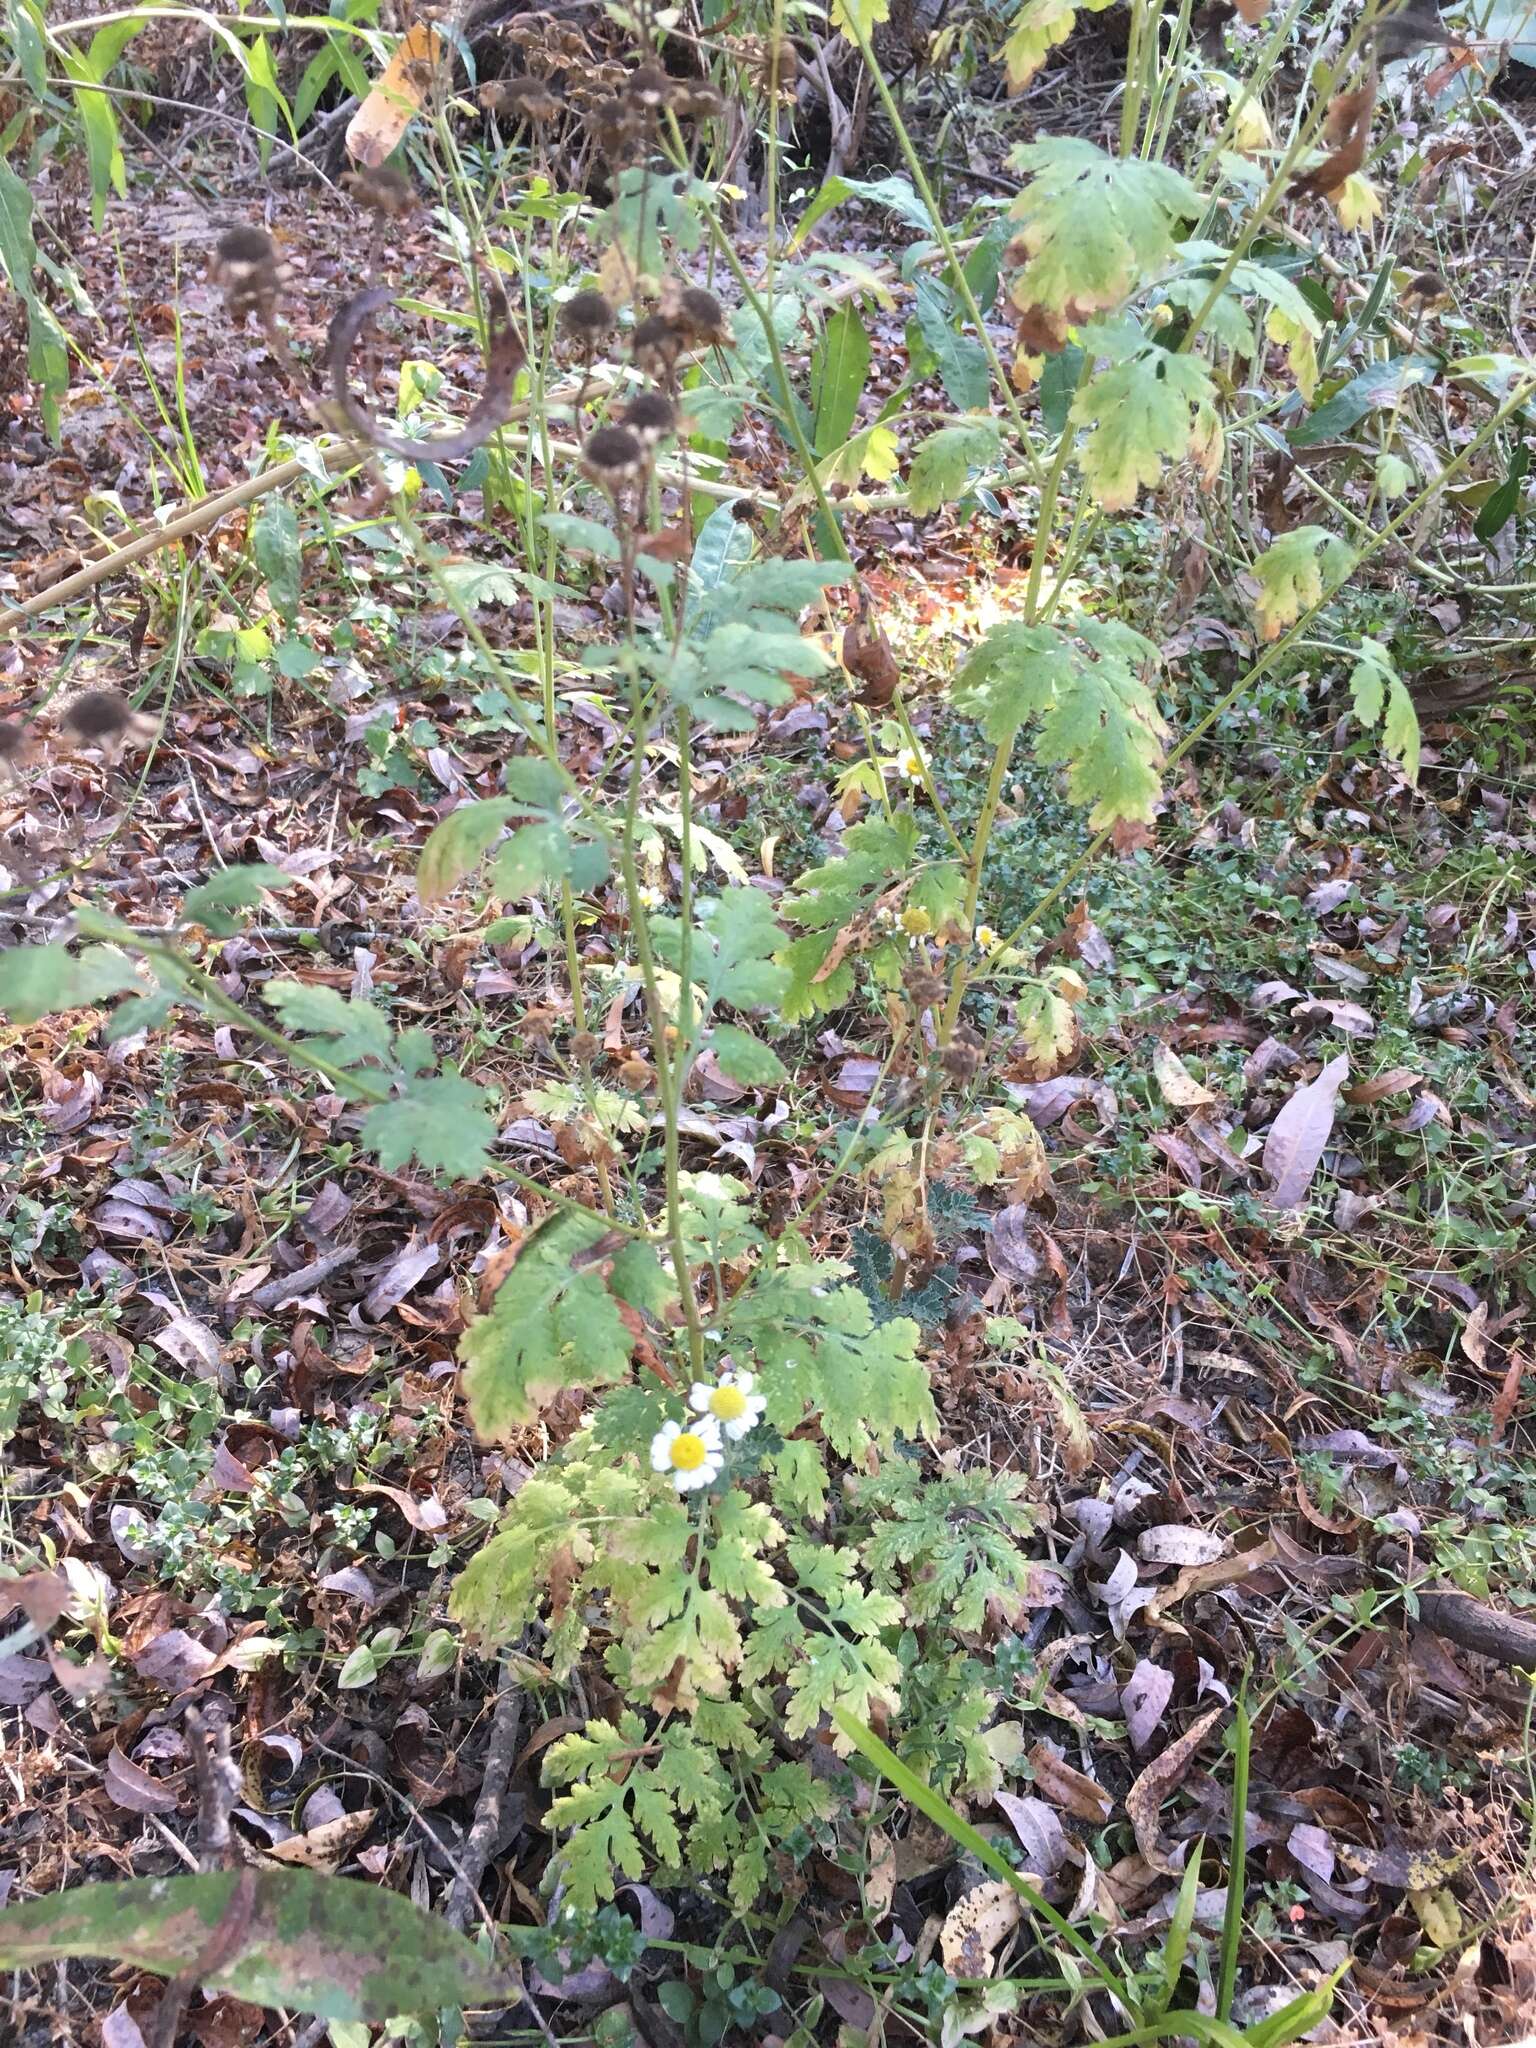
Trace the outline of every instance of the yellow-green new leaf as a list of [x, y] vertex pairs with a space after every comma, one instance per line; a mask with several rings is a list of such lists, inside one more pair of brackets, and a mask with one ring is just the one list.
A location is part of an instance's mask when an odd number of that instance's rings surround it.
[[830, 15], [833, 26], [841, 31], [848, 41], [858, 45], [861, 37], [867, 42], [876, 26], [887, 22], [890, 14], [890, 0], [832, 0]]

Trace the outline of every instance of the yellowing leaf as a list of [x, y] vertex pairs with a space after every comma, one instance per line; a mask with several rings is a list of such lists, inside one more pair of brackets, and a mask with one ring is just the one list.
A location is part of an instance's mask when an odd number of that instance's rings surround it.
[[875, 27], [888, 21], [890, 12], [890, 0], [831, 0], [830, 17], [834, 27], [841, 31], [848, 41], [857, 44], [861, 39], [868, 41]]
[[1166, 165], [1113, 158], [1083, 138], [1059, 137], [1023, 146], [1011, 154], [1010, 163], [1030, 180], [1012, 210], [1020, 226], [1016, 247], [1026, 260], [1012, 288], [1013, 302], [1022, 310], [1037, 307], [1075, 322], [1119, 304], [1172, 254], [1177, 224], [1201, 211], [1201, 197], [1187, 179]]
[[1041, 70], [1051, 49], [1063, 43], [1070, 34], [1076, 22], [1076, 0], [1026, 0], [1002, 52], [1010, 93], [1020, 92]]
[[1327, 195], [1334, 207], [1342, 226], [1350, 230], [1358, 230], [1382, 215], [1382, 204], [1374, 184], [1363, 173], [1355, 172], [1348, 177], [1341, 186]]
[[1194, 355], [1176, 355], [1155, 347], [1097, 373], [1079, 392], [1069, 415], [1072, 424], [1091, 429], [1078, 455], [1083, 475], [1096, 501], [1107, 511], [1123, 511], [1135, 504], [1139, 489], [1160, 483], [1165, 461], [1181, 459], [1190, 449], [1194, 408], [1208, 405], [1214, 391], [1205, 365]]
[[1251, 155], [1273, 148], [1274, 139], [1272, 127], [1261, 102], [1251, 95], [1240, 100], [1235, 113], [1232, 130], [1232, 142], [1235, 149], [1246, 155]]
[[1115, 0], [1026, 0], [1002, 52], [1011, 94], [1021, 91], [1042, 68], [1051, 49], [1063, 43], [1074, 28], [1079, 7], [1096, 13], [1113, 4]]
[[1344, 580], [1355, 563], [1352, 552], [1344, 542], [1321, 527], [1307, 523], [1283, 535], [1259, 556], [1253, 566], [1260, 588], [1255, 607], [1264, 640], [1274, 640]]
[[385, 70], [347, 126], [346, 149], [353, 160], [371, 168], [383, 164], [393, 152], [422, 104], [446, 45], [436, 29], [427, 23], [413, 24], [397, 46]]
[[994, 1950], [1019, 1923], [1023, 1914], [1022, 1900], [1011, 1885], [991, 1879], [973, 1888], [949, 1912], [940, 1931], [940, 1948], [946, 1970], [954, 1977], [976, 1979], [991, 1976], [994, 1966]]
[[1211, 1103], [1215, 1098], [1212, 1092], [1194, 1078], [1176, 1052], [1168, 1046], [1159, 1042], [1153, 1050], [1153, 1072], [1164, 1100], [1174, 1107], [1189, 1108]]
[[877, 482], [889, 482], [899, 471], [899, 445], [895, 431], [888, 425], [876, 423], [855, 434], [827, 461], [818, 465], [817, 473], [824, 485], [839, 483], [855, 489], [864, 477]]
[[1354, 712], [1364, 727], [1381, 725], [1384, 746], [1389, 756], [1399, 763], [1409, 784], [1416, 783], [1420, 759], [1421, 737], [1417, 712], [1387, 649], [1371, 638], [1362, 638], [1359, 659], [1349, 679]]
[[1315, 318], [1311, 329], [1283, 308], [1277, 306], [1270, 308], [1265, 321], [1265, 330], [1267, 337], [1285, 348], [1289, 367], [1303, 398], [1310, 404], [1316, 392], [1319, 375], [1316, 347]]

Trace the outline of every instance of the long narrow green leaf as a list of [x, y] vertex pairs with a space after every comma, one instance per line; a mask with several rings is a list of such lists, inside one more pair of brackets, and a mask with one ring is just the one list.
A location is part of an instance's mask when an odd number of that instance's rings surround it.
[[902, 1794], [1023, 1899], [1030, 1911], [1045, 1921], [1069, 1947], [1086, 1962], [1103, 1987], [1111, 1993], [1130, 2017], [1139, 2018], [1139, 2004], [1128, 1986], [1103, 1962], [1090, 1942], [999, 1854], [996, 1848], [908, 1766], [862, 1721], [838, 1704], [830, 1712], [844, 1735]]
[[1222, 1934], [1221, 1964], [1217, 2004], [1217, 2015], [1224, 2021], [1230, 2018], [1243, 1925], [1246, 1870], [1246, 1808], [1251, 1748], [1251, 1723], [1244, 1703], [1240, 1698], [1236, 1706], [1233, 1728], [1233, 1760], [1232, 1819], [1226, 1908]]

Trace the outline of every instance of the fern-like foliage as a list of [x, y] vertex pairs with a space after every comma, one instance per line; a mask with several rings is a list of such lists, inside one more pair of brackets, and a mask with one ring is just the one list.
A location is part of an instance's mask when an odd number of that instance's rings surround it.
[[953, 691], [957, 707], [979, 720], [994, 743], [1007, 742], [1027, 721], [1038, 720], [1033, 748], [1042, 764], [1065, 766], [1070, 799], [1090, 806], [1089, 825], [1096, 829], [1120, 820], [1150, 821], [1160, 790], [1160, 770], [1168, 729], [1143, 674], [1154, 670], [1161, 659], [1153, 643], [1119, 622], [1083, 620], [1071, 637], [1055, 627], [1011, 622], [993, 628], [964, 665]]

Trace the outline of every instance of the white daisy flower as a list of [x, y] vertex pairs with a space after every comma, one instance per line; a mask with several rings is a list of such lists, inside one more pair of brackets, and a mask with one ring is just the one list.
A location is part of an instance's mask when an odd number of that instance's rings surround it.
[[658, 886], [643, 883], [638, 890], [639, 900], [642, 906], [648, 909], [660, 909], [666, 902], [665, 894]]
[[995, 950], [1002, 944], [1002, 935], [987, 923], [977, 924], [974, 933], [974, 942], [981, 951], [990, 952]]
[[650, 1453], [651, 1468], [658, 1473], [669, 1473], [678, 1492], [688, 1492], [712, 1483], [719, 1476], [722, 1466], [722, 1450], [718, 1423], [713, 1415], [706, 1414], [688, 1428], [675, 1421], [667, 1421], [652, 1439]]
[[719, 1427], [731, 1441], [740, 1441], [762, 1417], [766, 1407], [765, 1398], [754, 1394], [755, 1379], [751, 1373], [728, 1369], [713, 1388], [705, 1383], [693, 1383], [689, 1394], [690, 1405], [698, 1414]]
[[912, 747], [904, 747], [897, 752], [894, 761], [894, 767], [897, 774], [911, 782], [920, 782], [923, 778], [923, 766], [920, 755]]

